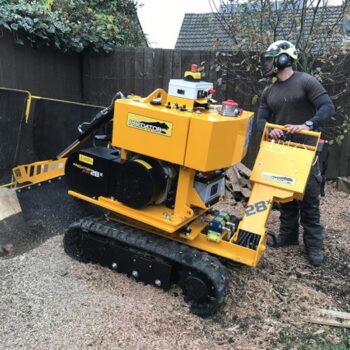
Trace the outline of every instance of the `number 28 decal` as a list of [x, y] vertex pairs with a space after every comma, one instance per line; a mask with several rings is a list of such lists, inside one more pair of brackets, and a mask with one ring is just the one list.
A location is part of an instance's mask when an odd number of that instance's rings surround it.
[[263, 212], [267, 210], [269, 205], [271, 205], [271, 200], [265, 200], [257, 202], [254, 204], [248, 205], [245, 211], [246, 216], [249, 216], [254, 215], [258, 213]]

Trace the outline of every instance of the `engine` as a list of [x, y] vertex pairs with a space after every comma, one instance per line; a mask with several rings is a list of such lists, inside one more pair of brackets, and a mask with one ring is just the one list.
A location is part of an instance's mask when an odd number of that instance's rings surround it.
[[[165, 204], [169, 209], [174, 207], [176, 196], [176, 189], [179, 171], [179, 166], [149, 157], [136, 154], [125, 161], [121, 159], [119, 150], [102, 147], [94, 147], [71, 154], [67, 159], [65, 171], [67, 184], [69, 189], [92, 198], [101, 196], [115, 199], [132, 208], [139, 209], [149, 205]], [[225, 187], [224, 171], [219, 170], [206, 173], [198, 172], [195, 179], [195, 188], [205, 204], [211, 205], [219, 201], [220, 197], [224, 195]]]
[[178, 166], [173, 165], [148, 157], [136, 155], [125, 161], [121, 159], [119, 150], [102, 147], [95, 147], [73, 153], [67, 160], [65, 172], [67, 182], [69, 189], [93, 198], [101, 196], [115, 199], [128, 206], [134, 208], [141, 208], [151, 204], [161, 204], [166, 203], [170, 206], [174, 203], [175, 186], [178, 172]]

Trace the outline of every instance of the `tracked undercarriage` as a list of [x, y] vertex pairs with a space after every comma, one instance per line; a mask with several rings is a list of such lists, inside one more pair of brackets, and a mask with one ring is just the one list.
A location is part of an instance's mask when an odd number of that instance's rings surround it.
[[88, 262], [97, 263], [128, 275], [136, 279], [163, 289], [167, 291], [174, 282], [181, 287], [185, 297], [191, 304], [191, 310], [194, 314], [204, 317], [214, 314], [219, 308], [223, 304], [228, 281], [227, 271], [217, 258], [179, 243], [155, 235], [151, 235], [142, 230], [111, 221], [107, 221], [104, 217], [87, 217], [76, 223], [71, 225], [64, 238], [64, 249], [69, 256], [82, 262]]

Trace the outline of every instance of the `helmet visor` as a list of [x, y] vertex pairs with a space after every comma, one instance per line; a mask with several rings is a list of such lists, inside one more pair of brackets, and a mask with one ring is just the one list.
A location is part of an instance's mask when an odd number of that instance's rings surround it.
[[267, 76], [271, 76], [274, 72], [274, 56], [271, 56], [270, 53], [263, 53], [261, 57], [261, 63], [264, 76], [269, 77]]

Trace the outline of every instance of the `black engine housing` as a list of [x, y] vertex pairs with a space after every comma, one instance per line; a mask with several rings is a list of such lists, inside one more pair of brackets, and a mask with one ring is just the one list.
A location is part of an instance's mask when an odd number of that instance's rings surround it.
[[67, 160], [65, 170], [66, 178], [69, 189], [84, 195], [91, 197], [96, 197], [101, 196], [114, 198], [126, 205], [133, 208], [141, 208], [155, 202], [161, 197], [167, 189], [167, 184], [169, 177], [162, 163], [158, 160], [149, 157], [139, 156], [126, 161], [121, 160], [118, 150], [101, 147], [95, 147], [76, 152], [69, 156]]

